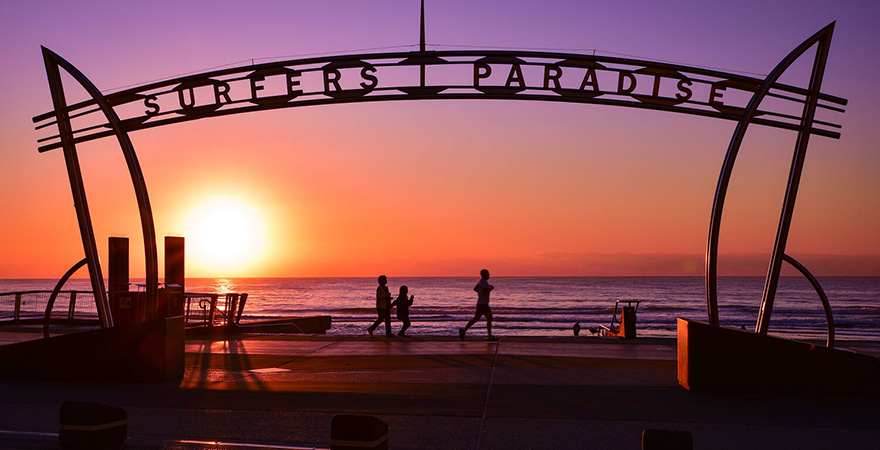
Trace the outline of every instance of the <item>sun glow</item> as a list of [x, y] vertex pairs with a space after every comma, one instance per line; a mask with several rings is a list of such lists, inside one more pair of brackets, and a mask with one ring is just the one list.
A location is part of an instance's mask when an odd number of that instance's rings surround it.
[[199, 275], [212, 276], [225, 276], [240, 275], [264, 257], [266, 250], [266, 222], [258, 209], [246, 201], [233, 197], [215, 197], [206, 200], [191, 210], [186, 218], [184, 227], [187, 246], [186, 253], [188, 263], [194, 265]]

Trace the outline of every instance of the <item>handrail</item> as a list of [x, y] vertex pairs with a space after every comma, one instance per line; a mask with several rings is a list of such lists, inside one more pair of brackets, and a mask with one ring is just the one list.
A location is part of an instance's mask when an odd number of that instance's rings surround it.
[[[0, 292], [0, 308], [3, 312], [0, 316], [0, 324], [9, 321], [17, 322], [21, 321], [38, 322], [42, 324], [48, 299], [52, 292], [51, 289], [39, 290], [13, 291]], [[66, 315], [67, 319], [80, 319], [99, 322], [97, 316], [94, 303], [87, 300], [83, 301], [76, 301], [86, 295], [94, 295], [91, 290], [63, 289], [58, 292], [56, 303], [67, 297], [69, 301], [68, 305], [75, 304], [73, 311], [67, 310]], [[54, 324], [61, 314], [55, 311], [53, 306], [51, 318]], [[25, 304], [32, 306], [29, 311], [24, 311]], [[7, 301], [15, 304], [6, 305]]]
[[783, 260], [789, 263], [803, 274], [810, 282], [819, 296], [823, 306], [826, 317], [827, 327], [827, 337], [826, 346], [829, 348], [833, 348], [834, 344], [834, 323], [830, 304], [824, 291], [815, 277], [803, 265], [787, 254], [783, 254]]
[[44, 317], [43, 332], [44, 338], [49, 339], [49, 330], [51, 311], [54, 305], [55, 300], [62, 287], [73, 274], [80, 268], [88, 262], [88, 258], [85, 258], [75, 264], [59, 279], [48, 300]]
[[[191, 315], [189, 312], [189, 305], [194, 298], [198, 298], [198, 307], [207, 312], [207, 305], [210, 305], [210, 312], [205, 319], [206, 326], [213, 326], [217, 321], [227, 325], [238, 326], [238, 320], [236, 320], [236, 308], [233, 306], [230, 310], [230, 295], [234, 295], [240, 299], [242, 296], [246, 299], [247, 293], [229, 293], [224, 294], [210, 293], [193, 293], [189, 292], [184, 294], [185, 301], [187, 302], [187, 309], [186, 320], [188, 323]], [[226, 308], [223, 310], [218, 309], [219, 299], [222, 294], [226, 303]], [[239, 321], [241, 312], [239, 310], [238, 315]]]
[[[0, 316], [0, 324], [23, 321], [43, 325], [46, 320], [50, 320], [50, 325], [57, 325], [61, 316], [55, 309], [59, 302], [64, 300], [66, 295], [69, 300], [65, 323], [91, 324], [97, 321], [94, 303], [84, 301], [76, 302], [75, 311], [73, 298], [81, 298], [85, 294], [94, 294], [91, 290], [60, 289], [56, 286], [55, 290], [41, 289], [18, 290], [0, 293], [0, 302], [10, 302], [2, 304], [10, 311], [4, 310], [4, 315]], [[185, 300], [183, 313], [186, 318], [187, 325], [210, 324], [213, 309], [213, 321], [215, 325], [225, 324], [231, 320], [235, 325], [239, 324], [244, 311], [243, 301], [248, 297], [248, 293], [238, 293], [238, 303], [236, 308], [225, 312], [218, 300], [225, 299], [226, 294], [194, 292], [183, 293]], [[17, 311], [19, 300], [23, 306], [26, 302], [30, 307], [26, 313], [22, 307], [21, 320]], [[16, 299], [15, 315], [11, 314], [13, 297]], [[63, 281], [59, 286], [66, 285]]]
[[240, 293], [239, 303], [235, 317], [235, 323], [238, 324], [240, 323], [241, 319], [246, 303], [248, 297], [248, 293]]
[[[0, 292], [0, 295], [4, 295], [21, 294], [23, 295], [28, 294], [32, 294], [51, 293], [51, 290], [39, 289], [32, 289], [30, 290], [23, 290], [19, 291], [19, 290], [14, 291]], [[58, 293], [73, 292], [79, 292], [92, 293], [88, 290], [77, 290], [62, 290]]]
[[618, 330], [615, 328], [615, 324], [617, 313], [618, 307], [620, 302], [616, 300], [614, 309], [612, 315], [611, 323], [609, 328], [612, 332], [616, 332]]

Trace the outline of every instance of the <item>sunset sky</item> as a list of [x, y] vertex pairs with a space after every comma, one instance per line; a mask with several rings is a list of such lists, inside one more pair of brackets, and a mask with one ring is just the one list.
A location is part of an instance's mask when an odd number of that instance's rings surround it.
[[[708, 225], [717, 177], [735, 123], [703, 117], [597, 105], [487, 100], [438, 100], [328, 105], [257, 112], [176, 124], [130, 133], [147, 181], [159, 238], [168, 234], [187, 237], [188, 276], [366, 276], [473, 275], [486, 266], [496, 275], [702, 275]], [[412, 50], [419, 38], [419, 0], [374, 1], [300, 1], [0, 2], [0, 249], [0, 278], [58, 278], [84, 255], [61, 151], [38, 154], [32, 117], [52, 109], [40, 45], [66, 58], [105, 92], [218, 67], [319, 55]], [[534, 49], [630, 56], [763, 76], [802, 41], [832, 21], [837, 21], [822, 91], [850, 100], [845, 113], [834, 118], [843, 125], [841, 140], [812, 137], [787, 250], [819, 275], [880, 275], [880, 7], [877, 1], [537, 1], [427, 0], [427, 42], [435, 49]], [[763, 275], [774, 239], [796, 133], [752, 125], [732, 179], [721, 235], [721, 273]], [[113, 138], [78, 145], [101, 256], [106, 259], [107, 236], [130, 237], [132, 276], [143, 276], [143, 250], [134, 194], [121, 152]], [[812, 51], [783, 80], [805, 87]], [[74, 99], [83, 96], [70, 79], [64, 87]]]

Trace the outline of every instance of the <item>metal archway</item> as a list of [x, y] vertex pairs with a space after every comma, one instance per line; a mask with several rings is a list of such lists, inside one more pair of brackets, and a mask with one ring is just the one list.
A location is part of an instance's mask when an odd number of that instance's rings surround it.
[[[72, 65], [45, 48], [44, 52], [55, 111], [34, 117], [38, 131], [56, 125], [59, 133], [38, 139], [40, 153], [63, 147], [74, 194], [84, 246], [97, 299], [101, 274], [74, 144], [116, 135], [127, 161], [138, 198], [147, 257], [147, 306], [155, 306], [158, 282], [155, 233], [145, 183], [127, 132], [216, 116], [293, 107], [343, 103], [402, 100], [455, 99], [499, 99], [568, 102], [630, 107], [726, 119], [738, 122], [719, 175], [710, 223], [706, 259], [707, 306], [710, 325], [719, 325], [717, 305], [717, 254], [722, 211], [735, 158], [750, 123], [799, 132], [784, 204], [767, 278], [756, 332], [766, 333], [782, 261], [794, 259], [784, 253], [809, 135], [840, 138], [840, 124], [814, 118], [818, 108], [828, 114], [843, 113], [847, 100], [820, 92], [834, 22], [795, 48], [766, 79], [761, 79], [716, 70], [637, 59], [567, 53], [526, 51], [426, 51], [423, 28], [420, 50], [411, 52], [377, 53], [306, 58], [228, 68], [151, 83], [104, 96]], [[798, 58], [816, 44], [817, 52], [809, 87], [803, 88], [778, 83], [779, 76]], [[61, 66], [91, 93], [93, 99], [66, 106], [57, 67]], [[768, 96], [775, 101], [763, 110], [758, 108]], [[85, 124], [73, 130], [70, 120], [75, 118]], [[800, 114], [789, 111], [800, 107]]]

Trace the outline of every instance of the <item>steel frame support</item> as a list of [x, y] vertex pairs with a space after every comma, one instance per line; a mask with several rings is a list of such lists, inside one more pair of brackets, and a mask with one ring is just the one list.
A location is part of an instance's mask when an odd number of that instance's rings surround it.
[[786, 244], [810, 132], [812, 126], [831, 39], [835, 23], [833, 22], [798, 46], [778, 64], [751, 98], [738, 123], [732, 137], [721, 169], [714, 199], [709, 229], [706, 257], [706, 284], [707, 306], [710, 325], [719, 326], [717, 298], [717, 270], [719, 237], [723, 207], [736, 158], [749, 124], [754, 117], [762, 100], [766, 97], [771, 87], [792, 64], [811, 47], [818, 44], [808, 94], [798, 132], [798, 138], [774, 248], [766, 279], [763, 297], [756, 332], [766, 334]]
[[106, 117], [118, 141], [126, 161], [134, 188], [139, 209], [145, 249], [147, 321], [156, 318], [158, 299], [158, 260], [155, 227], [145, 181], [131, 141], [118, 116], [95, 85], [71, 64], [44, 46], [42, 51], [59, 131], [63, 147], [87, 264], [100, 321], [102, 327], [110, 327], [114, 325], [110, 309], [85, 192], [81, 170], [72, 136], [70, 119], [59, 68], [63, 68], [69, 74], [89, 93]]
[[806, 267], [789, 255], [783, 253], [783, 260], [791, 265], [807, 278], [817, 293], [823, 306], [826, 317], [827, 331], [826, 347], [833, 348], [835, 340], [835, 330], [833, 316], [829, 301], [823, 289], [818, 281]]
[[72, 135], [70, 119], [58, 64], [47, 54], [47, 50], [43, 48], [44, 60], [57, 123], [69, 180], [81, 236], [85, 256], [84, 260], [87, 264], [91, 286], [93, 291], [100, 323], [102, 327], [113, 327], [113, 319], [111, 315], [95, 240], [94, 233], [81, 171]]
[[792, 219], [798, 190], [805, 161], [810, 134], [809, 129], [812, 127], [830, 45], [830, 41], [833, 28], [833, 23], [823, 37], [817, 41], [817, 48], [810, 81], [808, 98], [804, 105], [801, 124], [790, 170], [787, 187], [773, 250], [765, 282], [760, 309], [756, 325], [756, 333], [764, 334], [768, 333], [771, 314], [779, 279]]
[[[44, 315], [43, 332], [44, 338], [48, 339], [50, 331], [51, 312], [54, 306], [55, 301], [62, 288], [69, 279], [78, 269], [87, 264], [88, 260], [87, 259], [83, 259], [72, 266], [59, 280], [51, 293], [47, 303]], [[73, 306], [69, 306], [69, 318], [73, 318], [74, 311]], [[71, 296], [75, 295], [71, 292]]]

